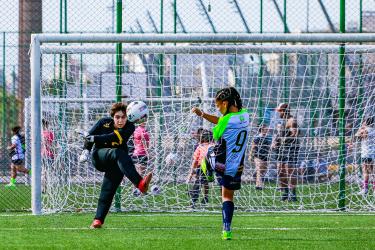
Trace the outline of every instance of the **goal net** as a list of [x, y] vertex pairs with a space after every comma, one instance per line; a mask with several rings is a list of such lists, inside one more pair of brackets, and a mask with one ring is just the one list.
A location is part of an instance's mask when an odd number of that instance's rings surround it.
[[[80, 163], [78, 159], [84, 142], [77, 131], [88, 131], [100, 118], [108, 116], [110, 105], [120, 98], [125, 102], [141, 100], [147, 104], [150, 111], [146, 126], [150, 139], [146, 172], [153, 171], [154, 177], [151, 186], [156, 186], [146, 195], [139, 195], [128, 180], [124, 179], [115, 198], [113, 206], [125, 211], [220, 211], [221, 205], [220, 186], [215, 182], [209, 184], [205, 203], [204, 185], [200, 185], [199, 198], [193, 208], [191, 195], [195, 180], [187, 181], [194, 151], [197, 144], [197, 132], [199, 128], [212, 129], [213, 125], [190, 113], [193, 107], [199, 107], [208, 113], [219, 115], [214, 102], [215, 92], [224, 87], [233, 86], [239, 91], [245, 107], [251, 115], [250, 137], [242, 180], [242, 188], [235, 194], [235, 204], [239, 211], [328, 211], [340, 209], [340, 198], [344, 191], [345, 208], [354, 211], [370, 211], [375, 209], [375, 174], [364, 168], [361, 150], [364, 139], [354, 137], [365, 118], [375, 116], [375, 59], [374, 48], [370, 45], [346, 45], [344, 55], [339, 56], [339, 45], [334, 43], [301, 43], [297, 45], [276, 43], [255, 44], [251, 43], [159, 44], [145, 40], [137, 44], [124, 44], [122, 55], [116, 55], [115, 44], [91, 44], [59, 46], [43, 46], [41, 52], [40, 82], [41, 90], [41, 120], [46, 121], [42, 126], [41, 181], [40, 185], [42, 210], [46, 212], [92, 210], [96, 208], [103, 177], [103, 173], [96, 171], [91, 163]], [[297, 201], [282, 201], [278, 168], [277, 152], [271, 148], [267, 152], [264, 170], [259, 172], [249, 152], [261, 126], [266, 126], [268, 130], [266, 137], [274, 139], [282, 120], [274, 109], [281, 103], [288, 103], [291, 113], [296, 119], [299, 131], [299, 145], [296, 162], [289, 165], [295, 169]], [[26, 118], [27, 164], [31, 164], [32, 147], [31, 118], [35, 113], [28, 98], [25, 106]], [[340, 70], [344, 67], [345, 92], [340, 98]], [[345, 125], [340, 122], [340, 102], [344, 104]], [[121, 56], [121, 76], [116, 68], [116, 60]], [[369, 183], [367, 194], [360, 194], [365, 183]], [[116, 86], [116, 81], [121, 83], [121, 93]], [[132, 154], [132, 145], [130, 140], [128, 154]]]

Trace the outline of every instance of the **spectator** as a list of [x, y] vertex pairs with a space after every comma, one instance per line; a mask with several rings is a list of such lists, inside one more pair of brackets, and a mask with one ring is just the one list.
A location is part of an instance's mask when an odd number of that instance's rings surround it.
[[43, 119], [42, 120], [42, 147], [41, 152], [43, 165], [42, 170], [42, 192], [44, 193], [46, 190], [46, 184], [48, 180], [47, 175], [51, 172], [51, 168], [53, 164], [54, 160], [53, 144], [54, 138], [54, 134], [49, 128], [49, 124], [47, 120]]
[[[146, 128], [146, 124], [147, 123], [143, 122], [136, 128], [133, 135], [134, 149], [132, 156], [134, 162], [137, 170], [140, 175], [143, 176], [147, 167], [148, 163], [148, 150], [150, 142], [150, 136]], [[142, 193], [137, 189], [136, 188], [133, 192], [134, 195], [139, 195]]]
[[262, 125], [259, 129], [259, 134], [254, 138], [251, 149], [250, 158], [249, 156], [250, 160], [253, 156], [256, 169], [256, 190], [262, 190], [264, 187], [264, 176], [267, 170], [267, 164], [269, 156], [270, 147], [273, 139], [268, 136], [268, 128], [266, 125]]
[[201, 169], [201, 163], [204, 159], [207, 154], [209, 147], [213, 146], [213, 139], [212, 132], [208, 130], [202, 130], [200, 133], [200, 137], [199, 144], [194, 153], [192, 165], [187, 179], [187, 183], [191, 182], [192, 178], [195, 177], [192, 189], [189, 191], [192, 201], [192, 207], [194, 208], [197, 201], [199, 197], [200, 189], [202, 185], [204, 193], [204, 197], [202, 200], [201, 204], [207, 204], [208, 202], [209, 185], [207, 180]]
[[277, 151], [278, 172], [280, 184], [280, 187], [283, 193], [281, 196], [281, 200], [284, 201], [288, 200], [289, 201], [296, 202], [297, 200], [296, 188], [297, 184], [297, 166], [299, 147], [299, 142], [298, 135], [299, 133], [296, 119], [290, 114], [289, 104], [285, 103], [280, 103], [276, 109], [279, 114], [280, 118], [283, 119], [280, 130], [278, 132], [271, 146]]
[[374, 174], [375, 146], [375, 137], [374, 118], [370, 117], [364, 119], [362, 125], [355, 135], [356, 137], [360, 138], [361, 142], [361, 155], [362, 165], [363, 183], [361, 191], [358, 193], [361, 195], [368, 195], [368, 189], [370, 176], [372, 176], [372, 185], [375, 194], [375, 178]]

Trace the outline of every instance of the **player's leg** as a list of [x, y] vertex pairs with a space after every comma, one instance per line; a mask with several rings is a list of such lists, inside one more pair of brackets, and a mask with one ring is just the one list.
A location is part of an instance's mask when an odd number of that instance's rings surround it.
[[12, 160], [11, 167], [11, 173], [10, 180], [9, 184], [8, 184], [4, 187], [9, 188], [11, 188], [9, 189], [15, 188], [17, 173], [16, 165], [15, 165]]
[[258, 190], [262, 190], [264, 186], [263, 181], [264, 175], [267, 169], [266, 162], [258, 158], [254, 158], [256, 169], [256, 189]]
[[289, 187], [289, 194], [290, 192], [289, 199], [287, 200], [294, 202], [298, 201], [297, 200], [297, 195], [296, 191], [297, 183], [297, 168], [296, 168], [294, 163], [292, 162], [291, 162], [287, 165], [286, 165], [288, 173]]
[[362, 161], [362, 168], [363, 182], [361, 191], [357, 194], [362, 195], [367, 195], [368, 191], [369, 181], [369, 168], [368, 159], [366, 158], [365, 157]]
[[[146, 156], [133, 156], [132, 159], [138, 173], [142, 176], [146, 175], [145, 174], [148, 162], [148, 157]], [[139, 196], [141, 193], [140, 191], [136, 186], [133, 191], [133, 195], [135, 196]]]
[[369, 167], [370, 167], [370, 175], [369, 179], [372, 179], [372, 186], [374, 198], [375, 196], [375, 164], [374, 159], [372, 159]]
[[223, 186], [222, 187], [222, 209], [223, 229], [223, 233], [222, 238], [225, 240], [229, 240], [232, 238], [231, 227], [232, 220], [234, 211], [234, 201], [233, 203], [234, 190], [229, 189]]
[[152, 173], [147, 174], [144, 178], [141, 177], [139, 173], [138, 173], [132, 160], [128, 153], [121, 149], [117, 148], [111, 150], [109, 156], [111, 158], [112, 162], [113, 160], [117, 162], [117, 164], [122, 172], [142, 193], [146, 193], [148, 189], [148, 187], [152, 177]]
[[23, 172], [21, 173], [29, 174], [30, 170], [26, 168], [23, 164], [23, 161], [22, 163], [16, 166], [18, 172]]
[[201, 203], [203, 204], [207, 204], [209, 201], [208, 197], [209, 193], [209, 185], [207, 180], [203, 174], [201, 173], [200, 175], [201, 185], [203, 188], [204, 197], [203, 198]]
[[190, 191], [189, 192], [191, 199], [191, 207], [194, 208], [197, 201], [199, 197], [200, 189], [200, 180], [198, 174], [199, 173], [196, 173], [194, 179], [193, 185]]
[[222, 204], [223, 226], [223, 230], [222, 239], [227, 240], [232, 239], [232, 235], [231, 226], [234, 210], [234, 204], [233, 199], [235, 190], [239, 190], [241, 187], [241, 178], [244, 166], [243, 165], [238, 168], [237, 174], [233, 177], [228, 175], [220, 174], [220, 172], [217, 172], [218, 179], [219, 183], [222, 187]]
[[137, 159], [137, 163], [135, 165], [138, 172], [141, 176], [145, 175], [145, 172], [147, 167], [148, 161], [148, 157], [146, 156], [138, 156]]
[[[120, 169], [116, 166], [106, 171], [103, 180], [99, 197], [98, 204], [94, 221], [91, 227], [94, 228], [99, 228], [103, 224], [111, 206], [115, 193], [121, 182], [124, 176]], [[97, 222], [99, 219], [100, 223]]]
[[278, 168], [279, 184], [280, 187], [282, 192], [281, 199], [282, 201], [286, 201], [288, 199], [289, 193], [288, 184], [287, 173], [286, 164], [283, 162], [278, 162], [277, 167]]

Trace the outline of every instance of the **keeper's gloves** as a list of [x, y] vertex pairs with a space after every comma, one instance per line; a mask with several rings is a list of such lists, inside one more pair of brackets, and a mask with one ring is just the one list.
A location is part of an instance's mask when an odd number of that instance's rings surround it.
[[86, 149], [85, 150], [84, 149], [79, 157], [79, 162], [82, 163], [88, 162], [90, 159], [90, 151]]

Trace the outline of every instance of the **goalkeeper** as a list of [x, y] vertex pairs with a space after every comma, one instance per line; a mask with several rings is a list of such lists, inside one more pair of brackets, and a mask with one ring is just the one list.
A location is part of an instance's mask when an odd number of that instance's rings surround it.
[[221, 186], [222, 202], [223, 228], [222, 239], [227, 240], [232, 239], [231, 225], [234, 209], [234, 205], [233, 201], [234, 195], [234, 191], [241, 189], [241, 176], [243, 171], [246, 148], [248, 143], [249, 123], [249, 115], [246, 109], [242, 109], [242, 101], [238, 92], [234, 87], [220, 89], [216, 94], [215, 99], [216, 109], [224, 116], [220, 117], [208, 114], [197, 108], [193, 108], [192, 112], [199, 116], [216, 125], [213, 129], [213, 137], [216, 142], [215, 146], [208, 149], [206, 160], [202, 162], [201, 167], [202, 171], [207, 177], [209, 181], [213, 179], [212, 172], [215, 171], [218, 181]]
[[93, 223], [91, 224], [91, 228], [100, 228], [104, 222], [106, 216], [111, 206], [112, 201], [117, 189], [125, 175], [142, 193], [146, 193], [152, 177], [152, 173], [147, 174], [143, 179], [136, 170], [133, 162], [128, 153], [127, 142], [130, 136], [134, 133], [135, 127], [133, 123], [127, 121], [126, 110], [127, 106], [122, 103], [116, 103], [111, 106], [110, 113], [111, 117], [103, 118], [98, 121], [85, 136], [84, 150], [80, 157], [80, 162], [85, 162], [91, 157], [93, 165], [97, 170], [105, 173], [98, 202], [98, 205]]

